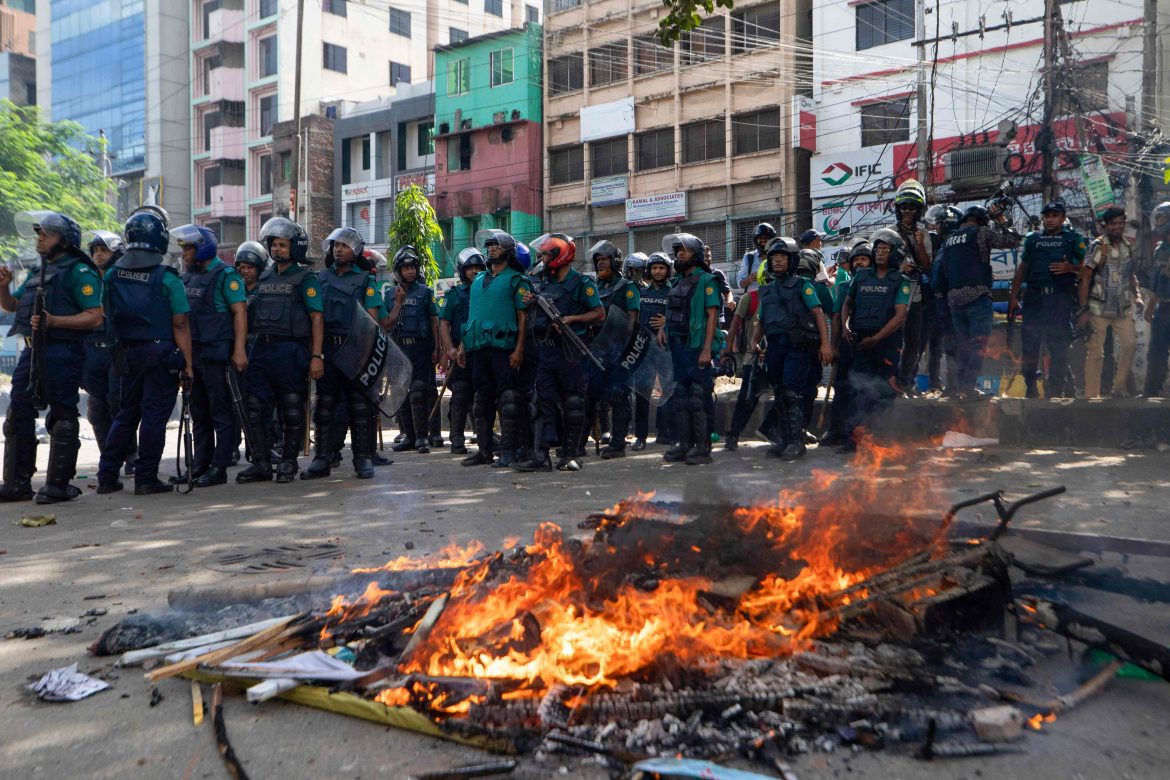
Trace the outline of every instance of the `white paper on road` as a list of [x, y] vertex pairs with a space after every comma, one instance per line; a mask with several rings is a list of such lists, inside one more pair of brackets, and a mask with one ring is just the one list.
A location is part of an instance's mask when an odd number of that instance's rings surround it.
[[47, 673], [37, 682], [26, 686], [43, 700], [60, 702], [69, 701], [77, 701], [108, 688], [108, 683], [78, 672], [76, 663], [69, 666], [55, 669]]
[[228, 661], [218, 665], [217, 669], [230, 676], [262, 678], [285, 678], [305, 680], [345, 681], [363, 677], [367, 673], [357, 670], [348, 664], [320, 650], [314, 650], [289, 657], [278, 661], [266, 662], [244, 662]]
[[998, 438], [981, 438], [975, 437], [956, 431], [947, 431], [944, 435], [941, 447], [946, 448], [969, 448], [991, 446], [995, 446], [999, 444]]

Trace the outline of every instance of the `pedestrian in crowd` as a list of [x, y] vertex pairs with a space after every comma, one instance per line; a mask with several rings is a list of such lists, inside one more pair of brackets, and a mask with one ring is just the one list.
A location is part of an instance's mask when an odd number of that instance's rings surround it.
[[1134, 306], [1141, 310], [1142, 300], [1134, 265], [1134, 244], [1124, 233], [1127, 215], [1121, 207], [1109, 207], [1100, 217], [1104, 235], [1092, 242], [1079, 272], [1077, 327], [1090, 329], [1086, 349], [1084, 389], [1086, 398], [1100, 398], [1105, 339], [1108, 331], [1112, 329], [1117, 356], [1117, 361], [1111, 393], [1112, 397], [1128, 397], [1127, 385], [1136, 343], [1136, 331], [1133, 313]]
[[[99, 450], [104, 450], [110, 427], [119, 407], [121, 388], [121, 378], [113, 366], [113, 353], [114, 339], [107, 322], [104, 318], [102, 324], [93, 330], [85, 339], [85, 366], [81, 385], [87, 396], [87, 418], [92, 428]], [[117, 234], [104, 230], [98, 230], [89, 235], [88, 248], [90, 257], [99, 275], [103, 275], [124, 252], [124, 242]], [[138, 441], [132, 440], [125, 456], [128, 474], [133, 474], [131, 470]]]
[[[750, 292], [758, 288], [758, 275], [760, 266], [764, 259], [764, 250], [768, 242], [776, 236], [776, 231], [770, 223], [760, 222], [753, 231], [753, 242], [754, 248], [746, 252], [741, 260], [740, 265], [737, 271], [736, 285], [743, 290]], [[744, 333], [745, 340], [748, 334]]]
[[[190, 310], [188, 318], [194, 361], [194, 375], [190, 395], [190, 410], [194, 449], [194, 457], [190, 476], [195, 487], [208, 487], [227, 483], [227, 471], [237, 453], [239, 433], [232, 406], [226, 371], [245, 372], [248, 362], [246, 347], [247, 331], [246, 293], [243, 279], [235, 269], [217, 257], [218, 244], [214, 233], [207, 227], [188, 224], [173, 229], [171, 237], [180, 247], [185, 270], [182, 279]], [[175, 475], [172, 482], [186, 481], [187, 476]]]
[[[43, 284], [40, 269], [30, 270], [22, 285], [14, 292], [9, 289], [14, 276], [8, 266], [0, 266], [0, 309], [17, 314], [9, 335], [21, 336], [31, 345], [35, 331], [43, 331], [43, 353], [34, 355], [33, 349], [23, 349], [13, 373], [10, 400], [3, 428], [4, 438], [3, 484], [0, 488], [0, 502], [26, 501], [34, 498], [30, 480], [36, 469], [36, 421], [40, 410], [47, 409], [45, 424], [49, 434], [50, 452], [45, 484], [34, 494], [38, 505], [69, 501], [82, 493], [69, 482], [75, 476], [79, 442], [79, 393], [85, 365], [85, 340], [89, 334], [103, 323], [102, 279], [90, 258], [83, 252], [81, 231], [74, 219], [56, 212], [40, 211], [17, 214], [18, 225], [27, 224], [36, 235], [36, 251], [43, 266], [44, 314], [36, 314], [36, 300]], [[30, 382], [39, 375], [40, 398], [31, 393]], [[119, 453], [126, 452], [126, 442], [121, 440]]]
[[439, 361], [438, 312], [433, 290], [422, 277], [422, 263], [418, 250], [411, 246], [403, 246], [394, 256], [394, 271], [399, 283], [394, 289], [393, 297], [387, 299], [388, 321], [394, 340], [411, 361], [412, 375], [408, 401], [399, 412], [403, 440], [392, 448], [397, 452], [414, 450], [422, 454], [429, 453], [430, 410], [437, 395], [435, 384], [435, 366]]
[[[456, 264], [457, 285], [449, 289], [439, 304], [440, 337], [448, 362], [448, 373], [447, 382], [451, 392], [449, 409], [450, 447], [451, 454], [466, 455], [465, 433], [467, 418], [471, 412], [474, 396], [474, 386], [471, 368], [465, 364], [460, 366], [457, 358], [462, 339], [463, 328], [469, 317], [471, 289], [475, 278], [487, 268], [486, 258], [478, 248], [470, 247], [459, 252]], [[473, 431], [477, 427], [473, 421]]]
[[194, 375], [194, 356], [188, 314], [190, 307], [184, 286], [176, 271], [163, 263], [170, 241], [169, 228], [161, 210], [146, 206], [130, 216], [124, 228], [126, 251], [105, 275], [108, 291], [106, 309], [116, 341], [114, 361], [123, 375], [123, 389], [120, 409], [112, 424], [105, 449], [99, 461], [97, 492], [104, 494], [124, 489], [118, 478], [129, 441], [137, 435], [139, 448], [134, 470], [135, 496], [173, 491], [173, 484], [158, 480], [158, 469], [164, 451], [166, 426], [173, 410], [181, 381], [189, 387]]
[[[300, 475], [302, 481], [330, 476], [335, 454], [344, 440], [347, 423], [352, 432], [352, 453], [355, 476], [360, 480], [374, 477], [373, 453], [376, 444], [375, 409], [355, 376], [348, 376], [336, 363], [337, 355], [351, 334], [376, 331], [381, 301], [372, 267], [364, 256], [364, 238], [353, 227], [336, 228], [323, 242], [325, 270], [318, 274], [323, 310], [325, 370], [316, 382], [316, 403], [312, 414], [315, 428], [314, 457]], [[370, 319], [365, 331], [356, 326], [357, 319]], [[346, 415], [338, 414], [342, 401]]]
[[842, 282], [840, 275], [834, 290], [833, 312], [830, 332], [834, 361], [834, 374], [831, 384], [832, 394], [827, 431], [820, 441], [821, 446], [844, 446], [849, 442], [848, 423], [851, 405], [850, 396], [850, 370], [853, 360], [853, 349], [851, 344], [841, 336], [844, 328], [843, 310], [856, 274], [871, 267], [873, 252], [872, 246], [866, 239], [854, 242], [845, 258], [844, 264], [847, 275]]
[[903, 331], [903, 343], [898, 381], [901, 390], [908, 395], [917, 395], [916, 381], [919, 361], [925, 345], [924, 334], [925, 301], [930, 298], [929, 276], [933, 254], [929, 234], [920, 222], [926, 210], [925, 190], [916, 179], [908, 179], [900, 185], [894, 199], [897, 220], [895, 227], [906, 248], [900, 269], [902, 276], [911, 286], [911, 298]]
[[[245, 378], [249, 432], [255, 439], [252, 465], [235, 475], [238, 484], [272, 480], [281, 483], [291, 483], [298, 474], [298, 454], [302, 447], [308, 423], [306, 405], [309, 392], [308, 383], [324, 376], [324, 308], [318, 276], [307, 266], [309, 237], [300, 225], [284, 217], [273, 217], [261, 226], [260, 239], [273, 263], [261, 274], [255, 294], [248, 305], [248, 329], [257, 335], [251, 349]], [[275, 470], [272, 465], [272, 441], [270, 427], [274, 406], [278, 417], [282, 438]]]
[[659, 344], [670, 346], [676, 389], [671, 401], [673, 418], [678, 444], [664, 454], [664, 459], [671, 462], [684, 461], [691, 466], [710, 463], [711, 440], [707, 416], [707, 405], [714, 389], [714, 373], [712, 365], [712, 347], [715, 337], [719, 313], [724, 301], [706, 259], [706, 245], [689, 232], [667, 235], [663, 240], [663, 251], [674, 254], [674, 267], [678, 277], [669, 296], [665, 327], [659, 333]]
[[[1003, 209], [973, 205], [964, 212], [960, 226], [944, 240], [939, 262], [945, 262], [944, 279], [951, 316], [957, 342], [955, 397], [965, 398], [981, 394], [974, 386], [981, 369], [993, 319], [991, 292], [992, 274], [990, 259], [992, 249], [1010, 249], [1018, 245], [1021, 237], [1008, 225]], [[997, 227], [993, 229], [990, 224], [993, 218]]]
[[801, 233], [799, 237], [799, 241], [801, 248], [806, 248], [810, 249], [821, 250], [823, 246], [823, 241], [825, 234], [819, 231], [810, 228]]
[[[953, 206], [939, 205], [934, 220], [935, 230], [931, 237], [931, 245], [934, 253], [930, 271], [929, 296], [930, 305], [924, 312], [932, 322], [925, 337], [929, 345], [930, 355], [928, 364], [929, 390], [944, 397], [949, 396], [957, 386], [957, 353], [958, 345], [947, 298], [945, 267], [942, 255], [942, 247], [944, 240], [958, 229], [962, 221], [962, 212]], [[946, 356], [946, 371], [944, 379], [942, 359]]]
[[[664, 253], [658, 250], [647, 257], [647, 271], [650, 283], [640, 290], [640, 306], [639, 315], [641, 324], [649, 328], [656, 335], [664, 328], [671, 285], [671, 275], [673, 271], [673, 260]], [[635, 441], [631, 448], [635, 451], [645, 450], [649, 433], [650, 401], [642, 396], [635, 396]], [[655, 407], [655, 418], [656, 444], [665, 445], [674, 444], [670, 431], [670, 419], [665, 406]]]
[[[612, 413], [611, 439], [601, 452], [602, 459], [625, 458], [628, 433], [633, 412], [630, 399], [631, 385], [629, 371], [620, 366], [608, 366], [602, 372], [590, 363], [586, 401], [586, 429], [590, 428], [590, 422], [598, 413], [598, 407], [604, 401]], [[615, 310], [622, 313], [631, 327], [639, 321], [640, 295], [637, 286], [622, 275], [622, 251], [610, 241], [604, 240], [597, 243], [589, 250], [596, 275], [598, 296], [605, 314]]]
[[857, 447], [856, 429], [869, 424], [898, 394], [899, 353], [902, 341], [902, 330], [912, 291], [898, 269], [901, 265], [905, 245], [899, 234], [891, 228], [881, 228], [872, 235], [873, 267], [857, 270], [842, 311], [842, 338], [848, 349], [848, 397], [850, 405], [847, 415], [845, 435], [847, 440], [839, 450], [852, 453]]
[[1042, 373], [1039, 369], [1042, 348], [1049, 356], [1049, 370], [1044, 380], [1046, 397], [1071, 397], [1075, 390], [1069, 378], [1068, 353], [1072, 338], [1072, 314], [1076, 307], [1077, 275], [1085, 256], [1086, 244], [1084, 237], [1067, 224], [1065, 205], [1058, 200], [1044, 205], [1041, 214], [1041, 229], [1030, 231], [1024, 238], [1020, 259], [1013, 277], [1008, 309], [1010, 322], [1016, 311], [1022, 285], [1027, 287], [1023, 297], [1022, 353], [1021, 370], [1025, 381], [1027, 398], [1039, 398], [1038, 382]]
[[[562, 325], [571, 328], [579, 338], [585, 338], [587, 326], [603, 321], [604, 312], [594, 281], [577, 272], [571, 265], [576, 253], [575, 241], [564, 233], [544, 234], [530, 244], [543, 270], [541, 285], [535, 292], [525, 289], [523, 300], [532, 312], [530, 337], [538, 352], [535, 386], [538, 420], [532, 459], [511, 464], [518, 471], [552, 471], [550, 451], [559, 446], [557, 469], [563, 471], [580, 471], [579, 448], [584, 436], [586, 416], [584, 359], [559, 330]], [[561, 315], [561, 325], [555, 323], [535, 299], [537, 294], [546, 298]]]
[[477, 234], [476, 240], [487, 252], [488, 270], [475, 276], [469, 295], [468, 317], [456, 355], [457, 366], [471, 367], [474, 390], [473, 414], [478, 450], [462, 460], [463, 466], [492, 465], [494, 461], [493, 423], [498, 410], [500, 418], [501, 439], [500, 456], [510, 459], [518, 446], [519, 416], [525, 413], [522, 393], [519, 388], [520, 374], [526, 351], [529, 283], [524, 276], [526, 270], [517, 255], [518, 242], [503, 230], [491, 229]]
[[1150, 295], [1143, 316], [1151, 324], [1144, 395], [1148, 397], [1161, 396], [1167, 375], [1167, 360], [1170, 355], [1170, 202], [1163, 202], [1156, 207], [1151, 214], [1152, 231], [1158, 242], [1153, 254], [1149, 283]]
[[[831, 363], [832, 354], [827, 325], [820, 301], [811, 282], [795, 273], [801, 250], [797, 242], [788, 237], [777, 237], [770, 240], [765, 250], [768, 265], [765, 284], [759, 289], [759, 306], [748, 347], [754, 354], [764, 354], [767, 376], [779, 405], [779, 429], [781, 441], [767, 452], [788, 461], [799, 459], [806, 452], [805, 431], [806, 418], [802, 395], [807, 389], [810, 362], [816, 362], [812, 350], [815, 341], [821, 362]], [[761, 347], [760, 341], [765, 335], [767, 339], [766, 353]]]

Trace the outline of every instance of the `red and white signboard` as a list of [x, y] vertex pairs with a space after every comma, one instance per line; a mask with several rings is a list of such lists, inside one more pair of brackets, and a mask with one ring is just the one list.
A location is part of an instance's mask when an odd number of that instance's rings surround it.
[[686, 220], [686, 192], [675, 192], [657, 195], [629, 198], [625, 200], [626, 225], [630, 227], [676, 222]]

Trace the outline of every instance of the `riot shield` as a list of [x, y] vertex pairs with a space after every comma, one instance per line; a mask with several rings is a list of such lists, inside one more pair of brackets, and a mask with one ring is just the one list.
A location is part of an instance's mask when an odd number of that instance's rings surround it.
[[610, 308], [604, 325], [590, 344], [591, 349], [609, 370], [623, 370], [629, 373], [633, 391], [655, 406], [661, 406], [669, 400], [675, 389], [671, 356], [658, 342], [649, 328], [637, 322], [631, 324], [628, 313], [615, 306]]
[[352, 323], [344, 341], [329, 358], [336, 370], [359, 385], [369, 400], [388, 418], [394, 416], [407, 397], [412, 373], [411, 362], [364, 308], [354, 305]]

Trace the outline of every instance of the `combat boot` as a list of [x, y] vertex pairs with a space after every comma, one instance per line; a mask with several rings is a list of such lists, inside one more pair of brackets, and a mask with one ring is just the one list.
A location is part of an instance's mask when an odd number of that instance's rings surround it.
[[532, 456], [528, 459], [524, 460], [514, 461], [509, 465], [513, 469], [522, 472], [535, 472], [539, 471], [550, 472], [553, 468], [548, 449], [541, 448], [533, 452]]
[[353, 462], [356, 479], [370, 479], [374, 477], [374, 465], [372, 457], [375, 446], [376, 435], [373, 418], [365, 414], [356, 416], [351, 424], [352, 432], [352, 442]]
[[726, 450], [731, 451], [736, 451], [738, 448], [738, 442], [739, 438], [738, 435], [732, 433], [728, 433], [725, 439], [724, 445]]
[[[11, 502], [32, 500], [34, 496], [31, 486], [31, 477], [35, 470], [36, 449], [38, 444], [35, 435], [23, 436], [10, 433], [6, 430], [3, 466], [3, 484], [0, 488], [0, 502]], [[11, 427], [6, 421], [5, 428]]]
[[465, 436], [461, 433], [453, 433], [450, 438], [450, 453], [453, 455], [466, 455], [468, 452], [465, 442]]
[[602, 449], [601, 454], [602, 459], [611, 459], [622, 458], [626, 456], [626, 447], [623, 439], [620, 444], [617, 440], [613, 440]]
[[36, 504], [50, 504], [68, 501], [79, 496], [82, 491], [69, 483], [76, 471], [76, 461], [79, 448], [79, 429], [77, 417], [54, 420], [50, 435], [50, 450], [45, 484], [36, 494]]
[[[678, 441], [664, 453], [663, 460], [670, 462], [684, 462], [691, 447], [688, 439], [691, 434], [691, 426], [690, 422], [691, 416], [688, 399], [682, 398], [677, 403], [673, 402], [674, 410], [674, 416], [671, 423], [672, 429], [679, 437]], [[706, 437], [705, 430], [702, 437]]]
[[690, 402], [690, 423], [691, 441], [695, 444], [686, 453], [685, 462], [689, 465], [703, 465], [711, 463], [711, 439], [708, 428], [708, 419], [702, 391], [696, 386], [692, 386], [692, 390]]
[[271, 411], [253, 397], [249, 395], [248, 404], [248, 412], [249, 433], [253, 436], [251, 458], [251, 465], [236, 474], [235, 481], [240, 484], [269, 481], [274, 477], [271, 462], [272, 436]]
[[[308, 467], [300, 472], [300, 479], [309, 480], [327, 477], [331, 474], [332, 459], [334, 448], [334, 436], [330, 426], [318, 426], [316, 440], [314, 444], [314, 456]], [[357, 449], [355, 441], [354, 448], [355, 453]]]

